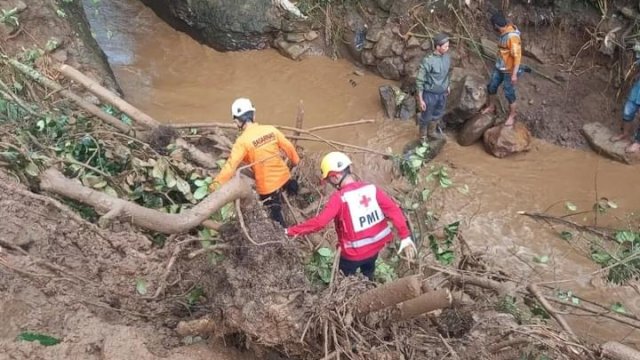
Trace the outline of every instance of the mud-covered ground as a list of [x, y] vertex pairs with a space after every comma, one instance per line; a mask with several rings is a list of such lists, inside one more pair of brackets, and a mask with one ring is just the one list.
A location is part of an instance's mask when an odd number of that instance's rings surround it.
[[[292, 313], [282, 311], [296, 304], [308, 306], [309, 296], [297, 296], [296, 290], [306, 285], [299, 253], [283, 244], [274, 245], [264, 252], [239, 246], [235, 248], [231, 263], [210, 272], [210, 257], [202, 257], [188, 266], [182, 261], [169, 278], [168, 297], [160, 301], [150, 299], [164, 273], [173, 248], [154, 248], [148, 237], [129, 225], [117, 223], [111, 229], [100, 229], [82, 220], [69, 210], [63, 210], [45, 197], [32, 196], [24, 186], [14, 183], [10, 176], [3, 173], [0, 180], [0, 314], [0, 359], [65, 359], [69, 358], [98, 359], [208, 358], [231, 359], [250, 358], [250, 355], [203, 343], [187, 346], [174, 333], [176, 322], [225, 308], [223, 316], [229, 326], [242, 327], [255, 336], [269, 334], [273, 344], [301, 330], [290, 327]], [[543, 50], [546, 61], [535, 66], [556, 80], [558, 84], [536, 75], [523, 77], [519, 86], [520, 112], [518, 119], [524, 121], [536, 136], [556, 144], [572, 147], [586, 145], [579, 130], [585, 122], [598, 121], [613, 127], [617, 125], [622, 100], [628, 84], [623, 86], [620, 98], [610, 76], [612, 60], [590, 49], [574, 56], [591, 37], [575, 30], [593, 22], [590, 18], [583, 23], [542, 27], [522, 26], [524, 41]], [[71, 17], [75, 8], [46, 1], [34, 0], [19, 14], [21, 26], [18, 30], [0, 24], [0, 49], [8, 54], [18, 55], [35, 43], [44, 49], [53, 36], [62, 45], [50, 52], [53, 58], [70, 63], [110, 83], [110, 74], [100, 54], [86, 45], [88, 30], [69, 26], [57, 10], [68, 11]], [[279, 231], [261, 220], [260, 216], [248, 211], [246, 222], [259, 225], [248, 231], [258, 241], [284, 241], [268, 235]], [[206, 298], [186, 307], [183, 300], [194, 284], [177, 284], [182, 277], [198, 279], [213, 302], [203, 305]], [[25, 330], [41, 332], [64, 340], [60, 345], [48, 348], [32, 343], [14, 341]], [[476, 66], [479, 72], [486, 72], [473, 52], [460, 49], [458, 53], [465, 66]], [[225, 233], [229, 242], [246, 243], [240, 228], [236, 227]], [[138, 286], [141, 282], [147, 285], [149, 291], [144, 295]], [[260, 266], [267, 263], [279, 264], [281, 268]], [[236, 341], [243, 347], [251, 347], [245, 340]], [[245, 305], [235, 309], [227, 307], [232, 303]], [[302, 310], [292, 315], [300, 317], [307, 314]], [[12, 246], [23, 250], [8, 252]], [[226, 278], [229, 283], [217, 281]], [[447, 354], [440, 349], [439, 356]], [[480, 338], [487, 334], [474, 334]]]

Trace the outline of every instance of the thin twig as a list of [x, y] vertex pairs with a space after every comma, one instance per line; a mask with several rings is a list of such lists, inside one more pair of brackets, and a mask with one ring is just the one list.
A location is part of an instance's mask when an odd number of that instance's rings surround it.
[[537, 298], [540, 303], [545, 309], [560, 325], [565, 331], [571, 335], [573, 339], [577, 339], [576, 334], [566, 321], [553, 307], [541, 293], [536, 284], [531, 284], [527, 287], [531, 294]]

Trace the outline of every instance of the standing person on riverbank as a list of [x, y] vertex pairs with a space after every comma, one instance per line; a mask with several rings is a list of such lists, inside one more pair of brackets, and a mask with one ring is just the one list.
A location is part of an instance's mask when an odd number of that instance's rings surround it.
[[443, 33], [439, 33], [433, 38], [434, 46], [434, 51], [423, 59], [419, 66], [416, 78], [416, 96], [419, 106], [421, 112], [418, 117], [419, 133], [419, 137], [423, 141], [443, 139], [442, 134], [438, 132], [438, 123], [444, 114], [448, 94], [450, 93], [450, 75], [449, 73], [451, 61], [448, 53], [449, 47], [449, 37]]
[[515, 120], [516, 112], [516, 87], [520, 73], [530, 71], [529, 67], [521, 67], [522, 49], [520, 33], [516, 26], [506, 20], [504, 16], [500, 14], [494, 14], [491, 18], [491, 23], [494, 29], [499, 34], [498, 45], [498, 49], [495, 66], [491, 75], [487, 88], [489, 96], [487, 107], [482, 112], [483, 114], [496, 111], [496, 96], [498, 88], [502, 83], [505, 96], [509, 104], [509, 113], [507, 119], [504, 124], [506, 126], [512, 126]]
[[331, 152], [324, 156], [321, 162], [321, 173], [323, 181], [329, 182], [336, 190], [331, 196], [323, 209], [317, 216], [297, 225], [284, 229], [287, 236], [305, 235], [321, 230], [333, 219], [338, 237], [338, 245], [341, 250], [339, 264], [339, 269], [346, 275], [354, 275], [359, 268], [368, 279], [373, 280], [375, 265], [378, 254], [386, 244], [393, 240], [393, 234], [387, 220], [391, 221], [401, 239], [398, 253], [404, 253], [408, 259], [414, 259], [416, 251], [405, 216], [396, 202], [381, 189], [374, 185], [356, 181], [351, 172], [352, 162], [348, 156], [340, 152]]
[[640, 76], [637, 76], [634, 84], [630, 91], [627, 99], [623, 108], [622, 125], [622, 133], [609, 139], [613, 142], [624, 141], [629, 141], [630, 145], [625, 148], [625, 152], [630, 153], [636, 153], [640, 152], [640, 127], [636, 128], [635, 127], [634, 121], [640, 107]]
[[237, 139], [232, 147], [230, 155], [218, 175], [210, 186], [210, 190], [214, 191], [232, 178], [241, 162], [251, 165], [256, 185], [256, 189], [260, 199], [269, 210], [271, 218], [279, 223], [282, 227], [286, 227], [282, 211], [281, 189], [285, 189], [289, 192], [297, 192], [297, 181], [291, 178], [291, 171], [281, 156], [282, 150], [294, 167], [299, 163], [300, 159], [298, 154], [291, 142], [277, 129], [270, 125], [261, 125], [255, 122], [255, 109], [251, 101], [245, 98], [238, 98], [232, 103], [231, 112], [233, 121], [242, 133]]

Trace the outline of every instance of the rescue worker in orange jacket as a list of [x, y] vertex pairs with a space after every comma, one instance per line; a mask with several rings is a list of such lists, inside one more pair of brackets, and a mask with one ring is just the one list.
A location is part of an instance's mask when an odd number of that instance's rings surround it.
[[358, 269], [372, 281], [375, 269], [375, 263], [379, 253], [385, 245], [393, 240], [393, 234], [387, 220], [391, 221], [401, 239], [398, 253], [404, 253], [410, 260], [416, 256], [416, 250], [404, 214], [395, 201], [381, 189], [374, 185], [356, 181], [351, 173], [351, 161], [348, 156], [340, 152], [331, 152], [325, 156], [321, 162], [322, 178], [336, 188], [323, 209], [317, 216], [297, 225], [285, 229], [285, 233], [289, 236], [305, 235], [321, 230], [333, 219], [338, 238], [338, 245], [341, 250], [339, 269], [346, 275], [355, 274]]
[[255, 109], [251, 101], [245, 98], [238, 98], [232, 103], [231, 110], [233, 120], [242, 133], [237, 139], [225, 164], [209, 189], [213, 192], [217, 187], [229, 181], [234, 175], [236, 170], [241, 163], [251, 164], [256, 185], [256, 190], [260, 198], [269, 209], [271, 218], [286, 227], [282, 212], [281, 192], [283, 188], [289, 192], [297, 193], [297, 182], [291, 178], [291, 172], [281, 155], [281, 149], [294, 167], [300, 162], [299, 155], [292, 144], [281, 132], [271, 125], [261, 125], [255, 122]]

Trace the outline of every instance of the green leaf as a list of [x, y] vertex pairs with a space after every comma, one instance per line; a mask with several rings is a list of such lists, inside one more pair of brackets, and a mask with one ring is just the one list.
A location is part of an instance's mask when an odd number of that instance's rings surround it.
[[591, 257], [595, 262], [599, 264], [604, 265], [608, 264], [609, 260], [611, 260], [612, 259], [610, 255], [606, 252], [594, 251], [591, 255]]
[[208, 187], [207, 186], [204, 186], [197, 188], [193, 195], [193, 196], [196, 200], [200, 200], [206, 197], [209, 193]]
[[560, 237], [564, 240], [568, 241], [572, 239], [573, 238], [573, 234], [571, 232], [567, 231], [563, 231], [560, 233]]
[[29, 162], [25, 168], [26, 169], [24, 169], [27, 174], [33, 177], [37, 177], [39, 174], [39, 170], [37, 166], [32, 162]]
[[31, 342], [35, 341], [39, 342], [42, 346], [52, 346], [57, 344], [61, 342], [59, 339], [43, 334], [35, 332], [23, 332], [18, 335], [17, 340], [20, 341], [24, 341]]
[[573, 297], [571, 297], [571, 302], [575, 305], [579, 305], [580, 303], [580, 299], [576, 297], [571, 296]]
[[101, 181], [93, 185], [92, 187], [96, 189], [100, 189], [105, 187], [107, 186], [107, 182], [103, 180], [104, 181]]
[[152, 176], [157, 179], [164, 179], [164, 175], [166, 171], [167, 167], [167, 166], [166, 162], [162, 159], [161, 159], [157, 161], [152, 170]]
[[453, 183], [450, 179], [445, 177], [441, 177], [439, 181], [439, 183], [442, 188], [446, 188], [450, 187]]
[[410, 160], [410, 167], [414, 168], [412, 169], [416, 169], [420, 168], [423, 162], [423, 159], [417, 158], [413, 158], [415, 159]]
[[167, 187], [169, 188], [173, 188], [175, 187], [177, 183], [175, 174], [173, 172], [171, 169], [167, 169], [165, 175], [165, 182]]
[[136, 291], [141, 295], [146, 295], [147, 293], [147, 287], [146, 282], [142, 279], [137, 279], [136, 282]]
[[565, 204], [565, 208], [570, 211], [575, 212], [577, 210], [577, 206], [571, 202], [567, 201]]
[[547, 255], [542, 255], [540, 256], [534, 256], [533, 259], [534, 262], [542, 264], [547, 264], [549, 260], [549, 256]]
[[332, 256], [332, 252], [329, 248], [323, 247], [321, 249], [320, 247], [317, 251], [318, 254], [323, 257], [330, 257]]
[[469, 193], [469, 188], [467, 184], [465, 184], [461, 187], [458, 187], [458, 191], [463, 194], [465, 195]]
[[177, 178], [176, 179], [176, 186], [177, 188], [182, 194], [187, 195], [191, 194], [191, 189], [189, 183], [183, 179], [179, 177]]
[[117, 198], [118, 196], [117, 192], [110, 186], [107, 186], [103, 188], [103, 192], [104, 192], [109, 195]]
[[196, 187], [201, 187], [207, 185], [205, 181], [201, 179], [198, 179], [193, 182]]
[[625, 308], [620, 302], [617, 302], [611, 305], [611, 310], [617, 313], [626, 314], [627, 312]]
[[631, 242], [635, 240], [636, 235], [634, 232], [630, 231], [619, 231], [615, 233], [615, 238], [618, 243]]
[[431, 192], [432, 191], [428, 189], [424, 189], [421, 194], [422, 200], [424, 202], [428, 200], [430, 196]]

